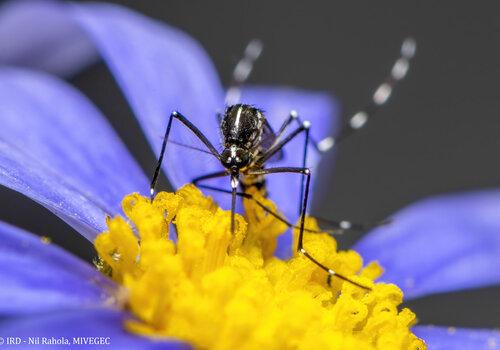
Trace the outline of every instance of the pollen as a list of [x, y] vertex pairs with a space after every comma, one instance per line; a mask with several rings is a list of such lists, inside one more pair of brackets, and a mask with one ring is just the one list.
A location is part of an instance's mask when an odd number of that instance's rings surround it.
[[52, 239], [50, 237], [46, 236], [41, 236], [40, 239], [42, 243], [48, 245], [52, 243]]
[[[403, 299], [403, 292], [396, 285], [373, 282], [384, 272], [376, 261], [363, 265], [362, 257], [354, 251], [338, 251], [336, 242], [329, 234], [305, 233], [304, 246], [319, 262], [371, 289], [367, 290], [334, 277], [328, 282], [326, 273], [301, 254], [295, 254], [290, 260], [281, 260], [273, 256], [278, 236], [288, 229], [284, 223], [265, 211], [253, 201], [244, 200], [245, 216], [236, 215], [235, 233], [231, 233], [231, 212], [220, 209], [210, 197], [205, 197], [194, 185], [186, 185], [175, 193], [160, 192], [152, 201], [138, 194], [127, 195], [122, 201], [124, 215], [107, 219], [108, 230], [96, 238], [95, 247], [99, 255], [98, 267], [126, 289], [126, 306], [133, 316], [123, 324], [130, 333], [153, 338], [183, 340], [198, 349], [326, 349], [357, 350], [382, 349], [386, 350], [405, 349], [421, 350], [426, 349], [425, 343], [411, 332], [411, 328], [416, 322], [416, 316], [411, 310], [399, 307]], [[255, 191], [253, 195], [267, 207], [277, 212], [276, 205]], [[317, 230], [318, 226], [313, 218], [307, 218], [306, 225], [310, 230]]]

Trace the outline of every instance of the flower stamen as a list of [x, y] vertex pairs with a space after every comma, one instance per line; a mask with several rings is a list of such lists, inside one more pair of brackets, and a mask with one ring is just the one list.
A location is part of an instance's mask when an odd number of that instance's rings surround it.
[[[337, 251], [336, 241], [328, 234], [304, 233], [304, 252], [315, 256], [321, 264], [332, 267], [329, 285], [324, 271], [299, 252], [286, 261], [274, 257], [276, 238], [287, 230], [287, 225], [268, 213], [253, 201], [244, 201], [246, 217], [236, 215], [235, 234], [231, 234], [231, 213], [221, 209], [192, 185], [187, 185], [175, 193], [158, 193], [154, 200], [135, 194], [124, 197], [123, 208], [129, 222], [119, 216], [108, 220], [108, 230], [97, 237], [95, 245], [102, 263], [110, 268], [112, 278], [128, 290], [127, 306], [136, 317], [127, 321], [125, 325], [130, 332], [152, 337], [176, 338], [186, 341], [200, 349], [382, 349], [425, 349], [425, 343], [410, 332], [410, 328], [416, 321], [415, 315], [408, 309], [398, 310], [404, 294], [394, 285], [373, 282], [383, 271], [375, 261], [364, 266], [361, 257], [355, 251]], [[276, 211], [276, 205], [255, 191], [260, 202]], [[366, 290], [336, 277], [336, 272], [371, 290]], [[306, 226], [313, 230], [319, 229], [314, 219], [306, 218]]]

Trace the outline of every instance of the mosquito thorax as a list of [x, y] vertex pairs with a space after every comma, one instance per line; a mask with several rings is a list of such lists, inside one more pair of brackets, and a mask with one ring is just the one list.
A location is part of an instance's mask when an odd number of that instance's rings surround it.
[[227, 107], [221, 122], [220, 129], [222, 134], [224, 149], [221, 155], [221, 160], [224, 166], [229, 169], [241, 169], [247, 166], [251, 161], [252, 155], [259, 146], [261, 141], [265, 119], [262, 111], [252, 106], [243, 104], [237, 104]]
[[260, 144], [265, 118], [261, 110], [249, 105], [241, 104], [236, 104], [226, 108], [220, 127], [225, 148], [229, 148], [231, 145], [235, 145], [241, 148], [251, 151]]

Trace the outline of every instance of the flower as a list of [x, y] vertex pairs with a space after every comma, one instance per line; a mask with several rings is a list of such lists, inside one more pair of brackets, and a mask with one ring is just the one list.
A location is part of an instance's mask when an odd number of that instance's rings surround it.
[[[372, 282], [382, 271], [376, 263], [368, 264], [357, 277], [363, 261], [354, 251], [336, 253], [336, 241], [327, 234], [306, 233], [306, 243], [311, 253], [323, 262], [331, 264], [339, 273], [350, 276], [362, 285], [371, 287], [371, 292], [338, 279], [328, 286], [324, 272], [299, 253], [286, 262], [273, 256], [277, 236], [286, 230], [287, 226], [252, 201], [245, 201], [245, 218], [237, 216], [237, 229], [232, 236], [230, 211], [224, 211], [192, 185], [186, 185], [174, 193], [160, 192], [153, 201], [138, 194], [127, 195], [123, 201], [123, 209], [131, 224], [119, 216], [108, 220], [108, 230], [96, 237], [95, 245], [101, 259], [98, 265], [127, 290], [127, 305], [138, 319], [126, 321], [125, 326], [130, 332], [153, 337], [165, 336], [184, 340], [198, 348], [219, 349], [307, 349], [311, 348], [346, 349], [425, 349], [425, 344], [408, 330], [417, 319], [409, 309], [397, 310], [404, 294], [394, 285]], [[169, 238], [169, 225], [175, 216], [176, 242]], [[308, 228], [319, 229], [313, 219], [308, 219]], [[258, 197], [268, 206], [275, 207], [271, 201]], [[135, 227], [139, 240], [134, 234]]]
[[[94, 57], [95, 49], [104, 58], [122, 89], [154, 149], [158, 150], [167, 115], [174, 108], [191, 117], [213, 142], [217, 137], [212, 114], [221, 104], [223, 92], [212, 64], [198, 44], [179, 31], [114, 5], [94, 4], [71, 5], [41, 1], [15, 1], [3, 9], [0, 31], [1, 62], [44, 69], [52, 73], [65, 74], [76, 71]], [[26, 68], [2, 67], [0, 71], [1, 125], [0, 131], [0, 183], [28, 196], [53, 212], [90, 240], [106, 229], [105, 215], [119, 215], [122, 196], [136, 191], [147, 192], [148, 181], [101, 113], [80, 93], [57, 78]], [[392, 225], [372, 231], [354, 247], [366, 259], [379, 261], [387, 271], [382, 280], [400, 285], [407, 299], [431, 294], [498, 284], [500, 272], [490, 266], [497, 266], [500, 260], [499, 225], [500, 194], [496, 190], [432, 198], [416, 204], [396, 214]], [[115, 348], [165, 348], [165, 343], [133, 335], [122, 329], [123, 321], [131, 316], [111, 306], [121, 302], [121, 289], [90, 267], [59, 249], [7, 224], [0, 224], [0, 274], [3, 284], [0, 301], [0, 313], [4, 319], [0, 336], [110, 336]], [[274, 88], [254, 87], [244, 89], [242, 98], [264, 108], [273, 125], [293, 107], [313, 122], [312, 134], [319, 138], [332, 132], [328, 120], [336, 117], [336, 106], [326, 94]], [[413, 331], [427, 342], [430, 349], [463, 349], [494, 348], [500, 339], [496, 331], [415, 326]], [[181, 161], [186, 155], [180, 150], [170, 153], [164, 169], [175, 187], [188, 182], [200, 165]], [[281, 181], [270, 178], [269, 188], [280, 209], [288, 214], [297, 209], [288, 192], [293, 180]], [[51, 49], [33, 44], [53, 39]], [[183, 343], [171, 341], [168, 348], [185, 347]], [[211, 171], [214, 164], [204, 163], [205, 171]], [[287, 242], [280, 241], [278, 247], [288, 250]], [[11, 40], [14, 29], [16, 34], [15, 44]], [[317, 159], [311, 159], [310, 166], [317, 164]]]

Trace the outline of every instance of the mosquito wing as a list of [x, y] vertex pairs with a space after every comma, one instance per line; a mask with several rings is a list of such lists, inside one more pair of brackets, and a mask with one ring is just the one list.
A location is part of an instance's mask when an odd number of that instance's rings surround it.
[[[261, 143], [263, 151], [264, 152], [265, 152], [278, 142], [279, 142], [279, 140], [277, 136], [272, 127], [266, 119], [266, 124], [264, 125], [262, 139]], [[268, 163], [273, 163], [283, 159], [284, 155], [282, 150], [278, 151], [274, 156], [269, 159]]]

